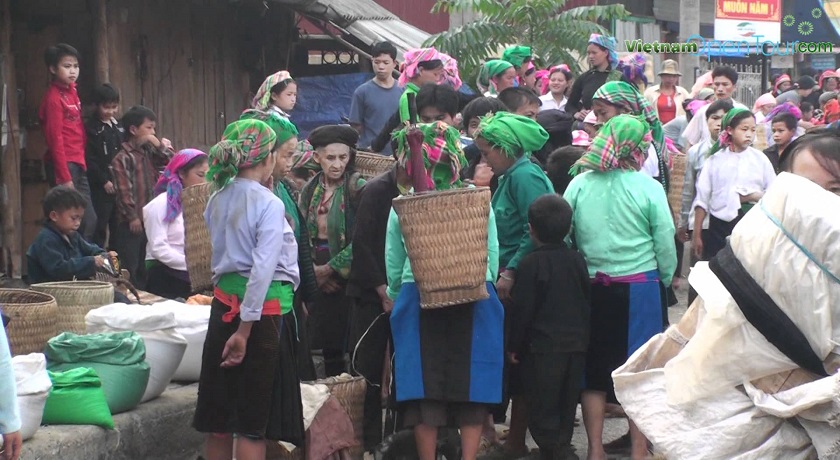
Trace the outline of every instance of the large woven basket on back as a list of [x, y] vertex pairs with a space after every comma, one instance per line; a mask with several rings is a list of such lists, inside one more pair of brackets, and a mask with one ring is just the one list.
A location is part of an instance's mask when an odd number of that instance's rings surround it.
[[420, 294], [421, 308], [427, 309], [451, 306], [489, 298], [486, 288], [486, 275], [488, 259], [488, 225], [490, 209], [490, 188], [480, 187], [434, 192], [398, 197], [393, 200], [393, 206], [398, 216], [413, 274]]
[[85, 316], [90, 310], [114, 303], [114, 285], [108, 282], [94, 281], [67, 281], [63, 282], [54, 282], [35, 284], [31, 286], [32, 290], [45, 293], [54, 297], [58, 307], [57, 327], [59, 332], [71, 332], [77, 334], [86, 334]]
[[58, 334], [57, 321], [59, 314], [55, 298], [49, 294], [21, 289], [0, 289], [0, 305], [4, 314], [9, 317], [10, 321], [6, 330], [12, 355], [19, 355], [33, 353], [42, 353], [48, 340]]
[[675, 154], [673, 157], [673, 167], [670, 174], [670, 187], [668, 193], [668, 202], [673, 213], [679, 215], [681, 211], [681, 204], [687, 159], [687, 155], [683, 154]]
[[212, 273], [211, 264], [212, 248], [209, 234], [204, 216], [205, 210], [212, 191], [212, 183], [208, 183], [192, 186], [185, 189], [182, 194], [182, 202], [185, 232], [185, 253], [188, 271], [193, 292], [197, 292], [212, 289]]
[[355, 168], [363, 178], [370, 179], [390, 170], [396, 161], [392, 156], [360, 151], [356, 153], [355, 162]]

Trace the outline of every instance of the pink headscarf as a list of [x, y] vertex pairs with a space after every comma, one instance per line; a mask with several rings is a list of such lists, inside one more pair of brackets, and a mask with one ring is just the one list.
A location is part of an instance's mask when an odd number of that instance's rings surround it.
[[701, 100], [697, 99], [699, 100], [694, 100], [687, 105], [687, 108], [690, 113], [694, 116], [699, 108], [704, 106], [707, 105], [711, 104], [711, 102], [707, 100]]
[[819, 86], [822, 90], [824, 80], [828, 78], [834, 78], [840, 80], [840, 76], [838, 76], [838, 73], [833, 70], [826, 70], [820, 75], [819, 82]]
[[[436, 50], [434, 47], [426, 48], [414, 49], [407, 51], [404, 55], [404, 61], [401, 67], [401, 74], [397, 83], [403, 87], [407, 85], [412, 78], [416, 77], [419, 73], [418, 65], [422, 62], [437, 60], [444, 61], [444, 55]], [[451, 60], [451, 57], [445, 56]]]
[[779, 87], [782, 83], [789, 82], [787, 83], [792, 83], [791, 78], [790, 76], [786, 74], [781, 74], [783, 75], [778, 76], [774, 82], [774, 87], [773, 91], [777, 94], [776, 95], [780, 94]]
[[753, 112], [758, 112], [762, 107], [766, 105], [771, 104], [776, 105], [776, 98], [770, 93], [765, 93], [760, 96], [754, 103]]
[[580, 146], [587, 147], [591, 145], [591, 140], [589, 136], [585, 131], [581, 130], [573, 130], [571, 133], [573, 138], [572, 143], [573, 146]]
[[565, 64], [561, 64], [556, 66], [551, 67], [546, 71], [538, 71], [537, 74], [539, 80], [539, 72], [546, 72], [542, 81], [541, 94], [547, 94], [549, 90], [549, 84], [551, 75], [556, 72], [562, 70], [571, 73], [570, 68]]
[[445, 83], [451, 86], [456, 91], [460, 89], [462, 85], [462, 81], [459, 73], [457, 60], [446, 54], [440, 52], [441, 59], [444, 66], [444, 74], [441, 83]]
[[713, 86], [713, 82], [712, 71], [709, 71], [698, 78], [697, 80], [692, 88], [691, 95], [693, 98], [696, 97], [699, 91], [704, 88]]
[[187, 164], [195, 158], [200, 156], [207, 157], [205, 152], [195, 149], [185, 149], [178, 152], [171, 160], [161, 175], [154, 189], [154, 194], [158, 195], [165, 192], [167, 193], [167, 207], [164, 222], [172, 222], [182, 211], [181, 193], [184, 188], [179, 175], [180, 170]]

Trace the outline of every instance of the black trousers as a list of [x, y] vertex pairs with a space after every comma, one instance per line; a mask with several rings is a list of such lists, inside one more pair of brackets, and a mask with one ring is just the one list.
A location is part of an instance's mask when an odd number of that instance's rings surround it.
[[147, 270], [146, 277], [146, 290], [151, 293], [169, 299], [175, 299], [179, 298], [186, 299], [192, 294], [192, 289], [188, 279], [187, 273], [176, 270], [158, 262], [154, 262]]
[[[93, 238], [97, 220], [97, 216], [91, 198], [91, 192], [86, 172], [82, 165], [76, 163], [68, 162], [68, 167], [72, 180], [74, 188], [87, 200], [85, 211], [79, 230], [86, 241], [93, 241]], [[57, 185], [53, 163], [46, 163], [45, 170], [48, 181], [53, 187]]]
[[[96, 223], [93, 238], [93, 242], [102, 248], [106, 248], [106, 242], [113, 248], [114, 237], [118, 225], [116, 207], [116, 195], [109, 194], [102, 190], [91, 189], [91, 198], [96, 216]], [[110, 242], [107, 236], [110, 234]]]
[[575, 415], [585, 371], [585, 353], [527, 353], [521, 357], [521, 363], [525, 388], [525, 397], [528, 405], [529, 429], [540, 450], [542, 458], [558, 459], [563, 458], [570, 449], [574, 427]]
[[120, 222], [114, 235], [112, 246], [117, 253], [121, 264], [121, 268], [129, 271], [131, 283], [138, 289], [145, 290], [146, 284], [145, 254], [147, 241], [145, 233], [135, 234], [131, 232], [128, 222]]
[[351, 359], [355, 358], [350, 367], [357, 374], [363, 376], [370, 382], [367, 386], [364, 407], [364, 446], [366, 451], [372, 451], [383, 439], [383, 428], [381, 385], [384, 368], [385, 355], [387, 346], [391, 341], [391, 333], [389, 316], [384, 313], [377, 293], [365, 293], [365, 298], [356, 300], [352, 311], [350, 325], [350, 341], [349, 346]]

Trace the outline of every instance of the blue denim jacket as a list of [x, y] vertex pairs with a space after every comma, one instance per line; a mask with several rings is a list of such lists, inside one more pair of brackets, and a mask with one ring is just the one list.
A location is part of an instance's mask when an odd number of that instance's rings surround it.
[[70, 281], [74, 279], [89, 279], [95, 275], [96, 267], [94, 256], [104, 253], [103, 249], [94, 244], [88, 243], [77, 231], [66, 238], [51, 224], [46, 224], [42, 229], [27, 251], [28, 280], [30, 284], [59, 281]]

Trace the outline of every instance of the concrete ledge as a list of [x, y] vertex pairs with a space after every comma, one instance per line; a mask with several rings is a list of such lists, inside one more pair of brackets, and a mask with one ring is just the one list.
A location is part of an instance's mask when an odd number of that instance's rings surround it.
[[131, 411], [114, 416], [115, 431], [88, 425], [64, 425], [42, 426], [33, 438], [23, 444], [21, 460], [50, 460], [54, 459], [71, 460], [143, 460], [147, 459], [162, 460], [195, 460], [201, 451], [205, 436], [192, 429], [192, 420], [195, 408], [198, 384], [186, 385], [171, 384], [159, 398], [143, 404]]

